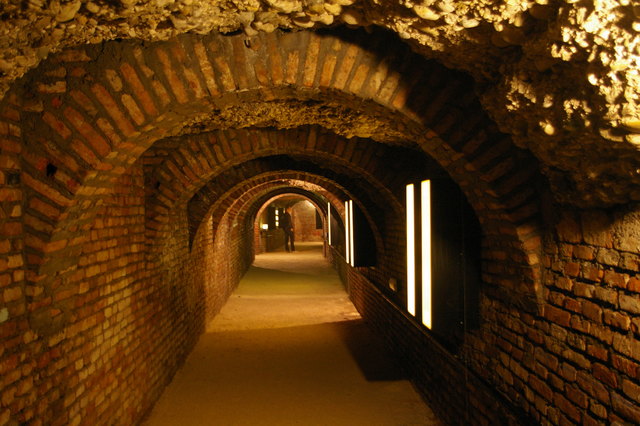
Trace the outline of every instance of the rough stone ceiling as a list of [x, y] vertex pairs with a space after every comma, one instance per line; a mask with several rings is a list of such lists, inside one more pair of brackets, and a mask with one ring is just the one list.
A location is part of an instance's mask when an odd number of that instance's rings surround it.
[[448, 67], [467, 71], [478, 83], [478, 92], [484, 107], [503, 130], [512, 135], [515, 143], [532, 151], [542, 162], [557, 191], [598, 192], [589, 203], [602, 205], [640, 200], [640, 163], [637, 150], [640, 145], [640, 5], [629, 0], [506, 0], [501, 2], [485, 0], [326, 0], [61, 0], [9, 0], [0, 4], [0, 15], [3, 21], [0, 31], [0, 93], [5, 94], [12, 82], [52, 53], [69, 46], [118, 39], [137, 38], [147, 40], [168, 39], [184, 32], [202, 33], [244, 31], [249, 38], [259, 31], [272, 31], [277, 28], [306, 29], [342, 24], [357, 27], [384, 27], [396, 33], [422, 55], [439, 60]]

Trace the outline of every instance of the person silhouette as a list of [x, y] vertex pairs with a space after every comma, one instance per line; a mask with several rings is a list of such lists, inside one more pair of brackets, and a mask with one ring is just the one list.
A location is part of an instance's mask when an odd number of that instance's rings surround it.
[[287, 252], [291, 251], [291, 252], [295, 251], [294, 242], [294, 231], [292, 219], [290, 212], [290, 208], [286, 208], [281, 221], [281, 227], [284, 232], [284, 245]]

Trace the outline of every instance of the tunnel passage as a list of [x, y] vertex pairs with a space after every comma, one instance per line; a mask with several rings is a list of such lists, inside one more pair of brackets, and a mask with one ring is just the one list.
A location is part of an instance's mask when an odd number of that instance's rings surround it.
[[[246, 44], [243, 35], [184, 35], [162, 42], [117, 41], [98, 46], [78, 46], [48, 57], [3, 98], [1, 106], [3, 202], [2, 297], [6, 307], [0, 308], [2, 419], [71, 423], [136, 423], [155, 401], [197, 340], [207, 320], [216, 314], [252, 260], [255, 212], [262, 201], [280, 191], [315, 184], [344, 220], [343, 202], [351, 198], [362, 210], [376, 239], [376, 266], [350, 267], [338, 251], [330, 254], [359, 310], [398, 352], [422, 393], [433, 402], [442, 417], [454, 423], [497, 423], [542, 419], [554, 422], [598, 418], [634, 420], [640, 418], [632, 402], [637, 368], [637, 243], [634, 208], [582, 211], [554, 203], [534, 155], [520, 148], [488, 118], [476, 96], [472, 79], [421, 57], [387, 33], [340, 30], [261, 33]], [[452, 351], [405, 312], [404, 192], [406, 183], [430, 177], [431, 173], [451, 179], [471, 206], [482, 228], [479, 327], [463, 331], [462, 343]]]

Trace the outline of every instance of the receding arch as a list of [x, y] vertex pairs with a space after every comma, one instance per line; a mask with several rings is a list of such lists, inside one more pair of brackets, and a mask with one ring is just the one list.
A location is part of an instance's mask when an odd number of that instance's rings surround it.
[[[24, 217], [48, 223], [44, 233], [27, 224], [25, 245], [30, 280], [39, 282], [56, 269], [42, 266], [55, 257], [75, 257], [81, 248], [77, 236], [84, 231], [100, 201], [120, 175], [157, 141], [184, 128], [195, 131], [204, 118], [223, 114], [224, 108], [255, 101], [257, 96], [268, 102], [295, 100], [320, 104], [323, 108], [356, 105], [358, 118], [394, 116], [388, 142], [397, 143], [406, 137], [434, 158], [461, 187], [478, 214], [496, 255], [495, 261], [510, 263], [495, 283], [528, 298], [537, 288], [540, 245], [538, 230], [538, 198], [525, 184], [539, 177], [535, 159], [518, 148], [489, 121], [474, 94], [471, 79], [411, 53], [405, 45], [391, 45], [383, 56], [366, 49], [367, 43], [385, 41], [385, 34], [347, 36], [329, 31], [318, 33], [279, 33], [257, 36], [249, 47], [236, 41], [239, 36], [184, 35], [170, 41], [154, 43], [116, 42], [105, 44], [105, 49], [121, 59], [115, 64], [99, 49], [89, 46], [74, 48], [73, 53], [54, 55], [26, 77], [22, 85], [13, 90], [26, 100], [19, 104], [25, 147], [23, 154], [24, 183], [27, 200]], [[240, 154], [246, 147], [228, 143], [215, 154], [223, 163]], [[49, 215], [29, 201], [37, 199], [48, 206]], [[58, 168], [53, 177], [46, 174], [48, 163]], [[52, 133], [52, 138], [45, 142], [38, 134]], [[54, 85], [65, 90], [47, 90]]]

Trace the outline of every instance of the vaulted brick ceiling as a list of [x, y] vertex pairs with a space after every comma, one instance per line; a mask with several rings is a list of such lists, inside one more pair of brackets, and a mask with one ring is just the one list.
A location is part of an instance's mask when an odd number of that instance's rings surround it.
[[[376, 2], [365, 0], [333, 0], [328, 2], [287, 0], [214, 2], [201, 0], [179, 1], [120, 0], [111, 2], [74, 0], [63, 2], [3, 2], [3, 27], [0, 54], [2, 94], [28, 69], [39, 68], [38, 75], [56, 76], [52, 65], [64, 57], [56, 54], [68, 47], [104, 43], [104, 54], [118, 54], [117, 45], [107, 43], [112, 39], [168, 40], [186, 32], [201, 34], [229, 33], [240, 30], [245, 34], [230, 42], [235, 50], [241, 44], [260, 43], [261, 35], [279, 28], [309, 30], [346, 24], [351, 27], [388, 28], [400, 38], [363, 36], [369, 54], [376, 57], [396, 50], [403, 42], [424, 57], [436, 59], [449, 68], [467, 71], [478, 85], [464, 89], [478, 95], [484, 109], [518, 146], [528, 148], [540, 161], [558, 200], [583, 205], [607, 205], [640, 199], [637, 146], [640, 119], [638, 111], [638, 11], [633, 2], [601, 1], [594, 8], [575, 2], [556, 4], [547, 1], [494, 3], [478, 2]], [[209, 114], [199, 110], [192, 123], [176, 122], [171, 132], [194, 132], [204, 127], [247, 126], [231, 118], [253, 111], [253, 125], [272, 123], [284, 127], [312, 121], [333, 129], [362, 136], [365, 126], [371, 134], [399, 140], [407, 136], [379, 116], [366, 120], [357, 102], [334, 102], [334, 92], [314, 97], [321, 104], [306, 104], [307, 97], [299, 92], [280, 102], [264, 104], [264, 96], [240, 97], [236, 105], [214, 110]], [[159, 62], [187, 60], [176, 51], [158, 54]], [[407, 83], [416, 77], [411, 68], [397, 70]], [[101, 70], [88, 66], [83, 77]], [[312, 53], [316, 47], [328, 48], [320, 43], [309, 47]], [[333, 107], [334, 116], [326, 113], [326, 106]], [[247, 51], [252, 56], [255, 46]]]
[[535, 157], [514, 145], [511, 136], [501, 133], [483, 109], [475, 93], [473, 79], [414, 53], [392, 34], [340, 28], [335, 30], [259, 33], [249, 39], [244, 35], [182, 35], [165, 42], [120, 41], [78, 46], [50, 56], [6, 94], [4, 116], [21, 124], [19, 138], [25, 143], [21, 158], [28, 201], [25, 210], [26, 249], [33, 280], [37, 280], [53, 259], [73, 258], [84, 244], [80, 236], [104, 203], [102, 198], [133, 163], [143, 161], [146, 197], [146, 241], [152, 244], [171, 230], [172, 218], [187, 210], [191, 240], [207, 215], [215, 210], [217, 220], [252, 186], [272, 181], [271, 189], [279, 188], [278, 177], [319, 182], [337, 201], [352, 196], [364, 205], [370, 216], [383, 217], [384, 209], [392, 209], [402, 195], [402, 186], [412, 178], [446, 174], [456, 181], [474, 208], [492, 245], [512, 248], [513, 280], [521, 282], [539, 262], [539, 194], [548, 190]]

